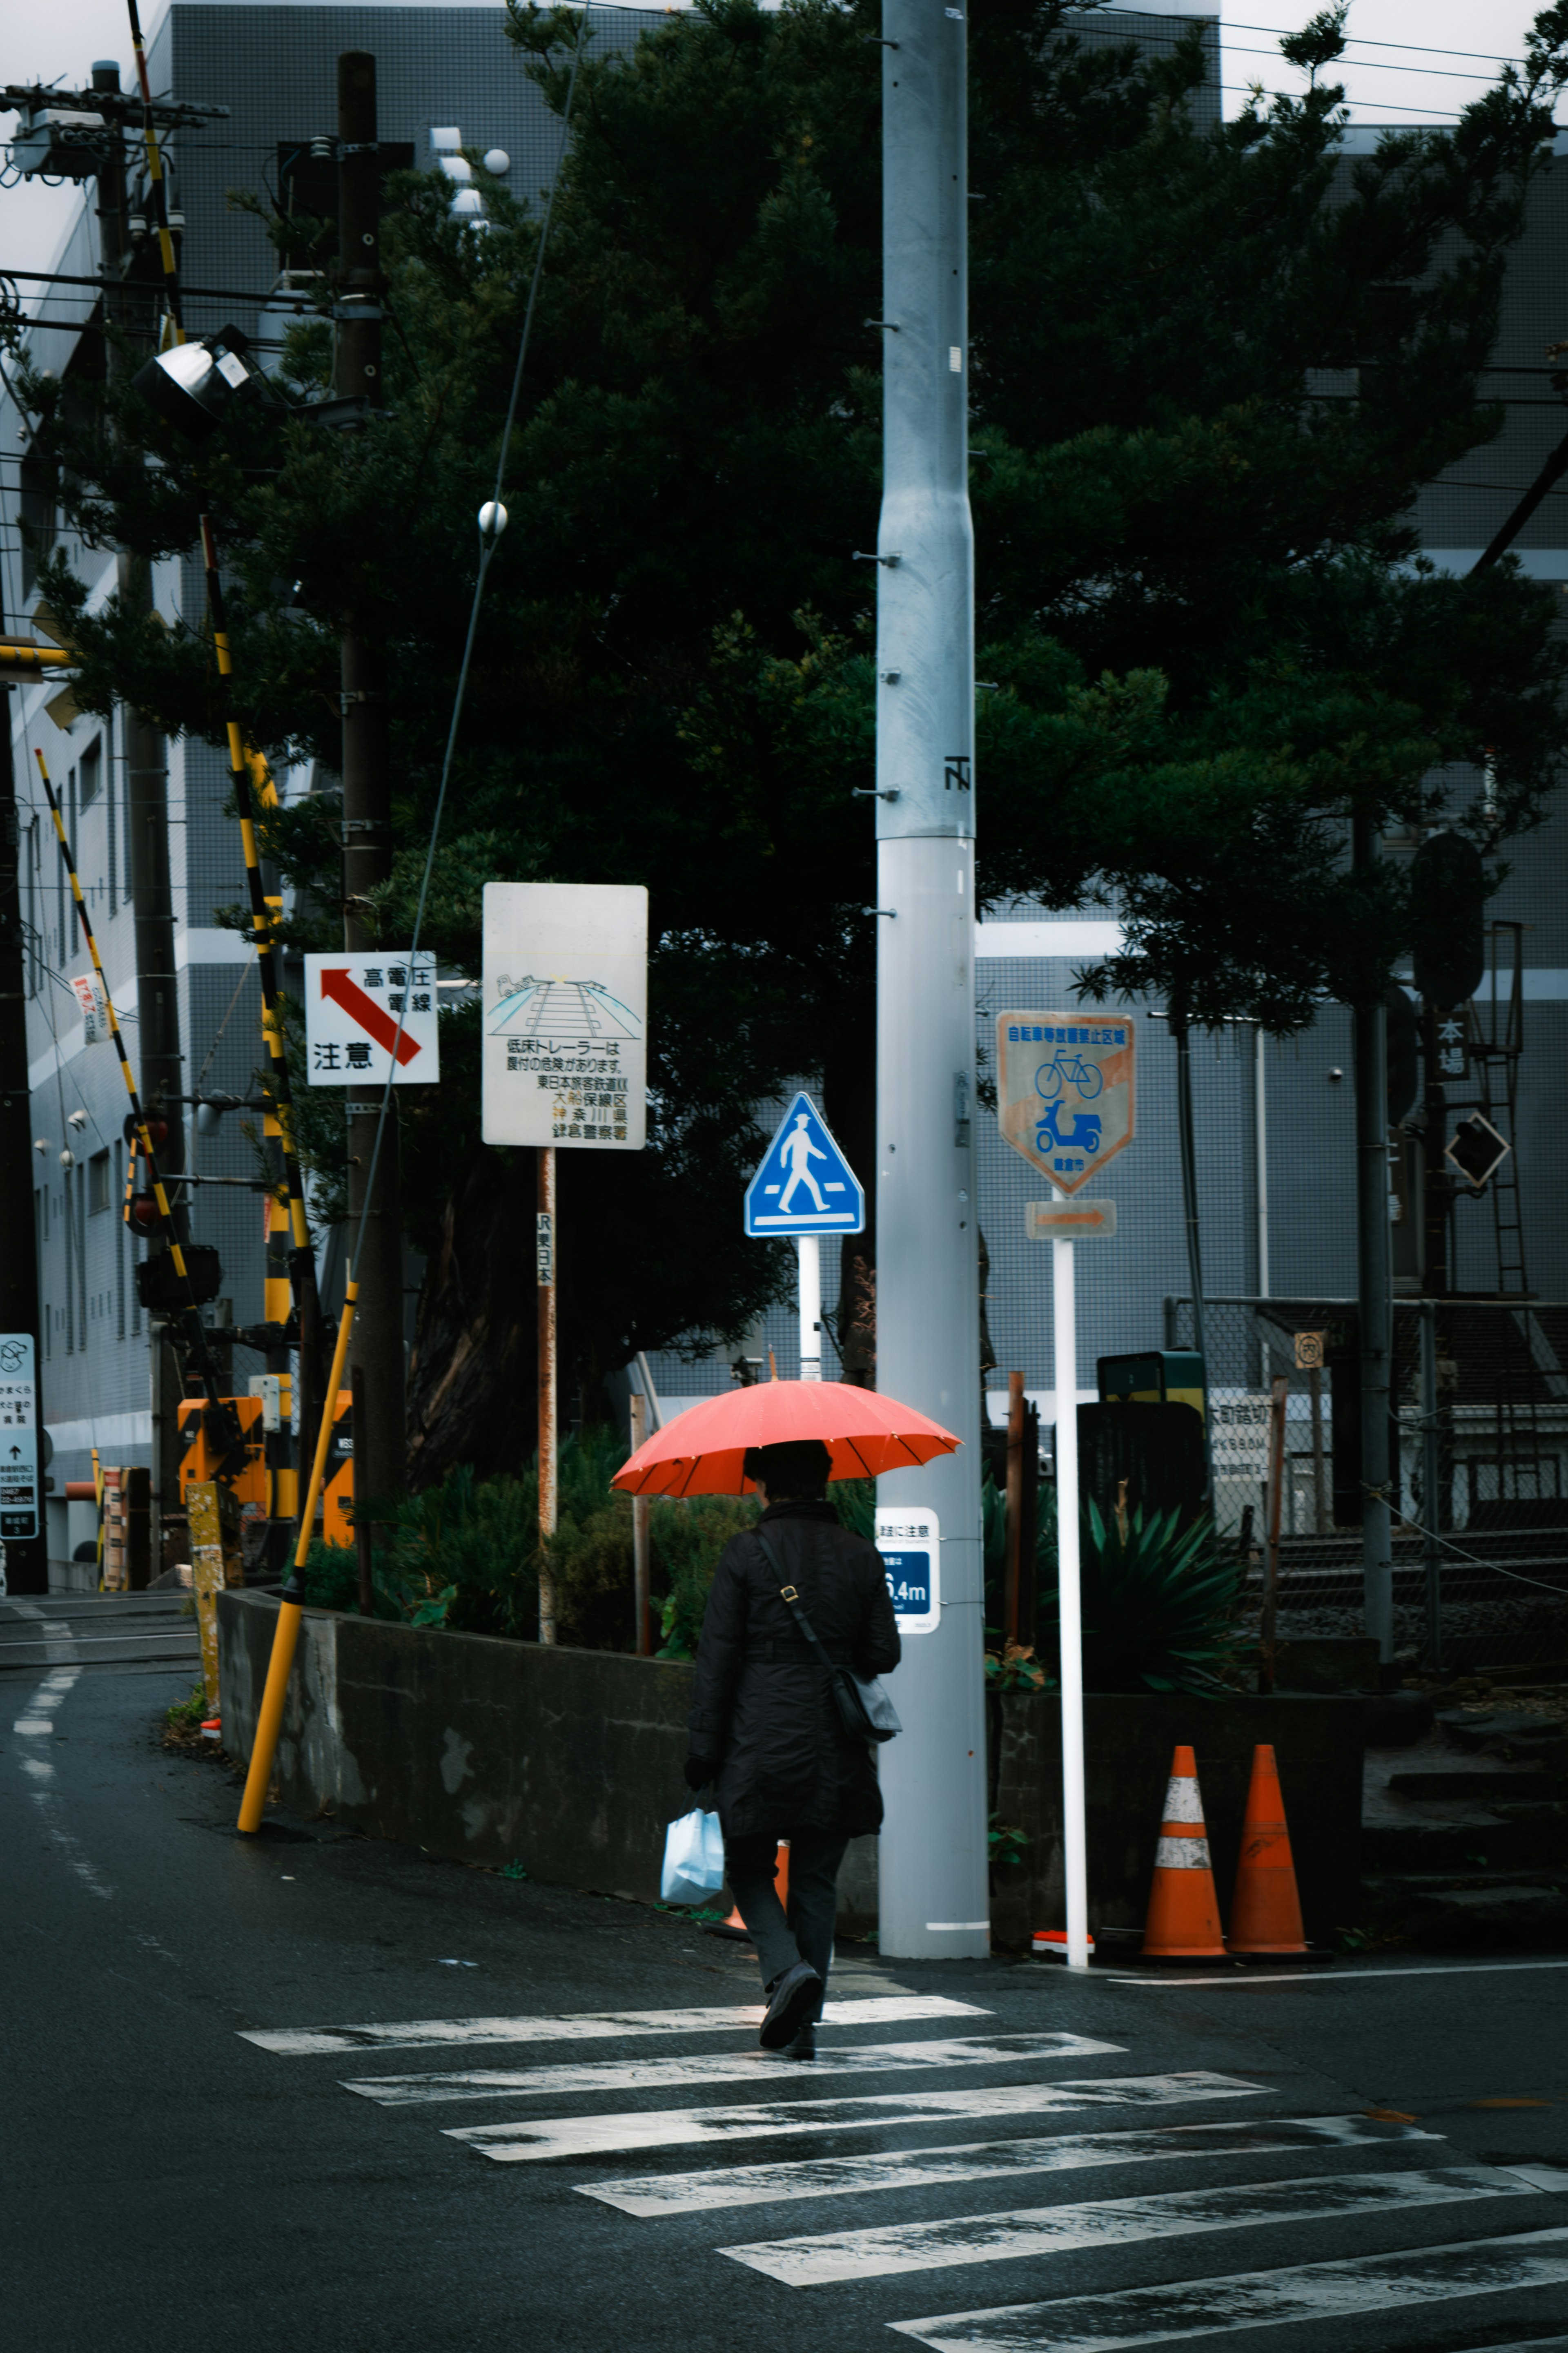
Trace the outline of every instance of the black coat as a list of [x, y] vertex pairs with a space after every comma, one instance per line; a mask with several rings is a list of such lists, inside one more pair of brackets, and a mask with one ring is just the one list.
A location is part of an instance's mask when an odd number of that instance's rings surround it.
[[873, 1748], [846, 1735], [821, 1658], [801, 1635], [778, 1588], [793, 1583], [815, 1631], [833, 1659], [866, 1676], [889, 1673], [900, 1662], [900, 1642], [880, 1556], [871, 1543], [843, 1529], [831, 1504], [784, 1503], [768, 1508], [761, 1519], [785, 1573], [777, 1577], [754, 1535], [732, 1538], [716, 1569], [700, 1641], [689, 1740], [692, 1755], [720, 1761], [717, 1800], [724, 1834], [784, 1838], [807, 1826], [860, 1835], [879, 1829], [883, 1814]]

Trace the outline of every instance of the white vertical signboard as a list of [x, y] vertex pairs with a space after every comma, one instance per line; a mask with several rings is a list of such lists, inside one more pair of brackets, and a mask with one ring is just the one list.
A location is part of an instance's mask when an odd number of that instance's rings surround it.
[[482, 1134], [487, 1144], [638, 1151], [646, 1143], [647, 892], [642, 886], [494, 883], [483, 889]]
[[34, 1540], [39, 1533], [38, 1477], [35, 1342], [30, 1334], [0, 1334], [0, 1539]]

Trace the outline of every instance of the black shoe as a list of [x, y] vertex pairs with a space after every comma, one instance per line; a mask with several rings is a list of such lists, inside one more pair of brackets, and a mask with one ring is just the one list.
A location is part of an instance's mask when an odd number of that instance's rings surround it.
[[808, 2020], [800, 2029], [794, 2040], [787, 2047], [786, 2055], [793, 2060], [807, 2062], [815, 2061], [816, 2057], [816, 2020]]
[[783, 1973], [771, 1989], [768, 2008], [759, 2033], [761, 2048], [779, 2051], [792, 2042], [805, 2021], [813, 2016], [824, 1984], [818, 1973], [805, 1962], [798, 1962]]

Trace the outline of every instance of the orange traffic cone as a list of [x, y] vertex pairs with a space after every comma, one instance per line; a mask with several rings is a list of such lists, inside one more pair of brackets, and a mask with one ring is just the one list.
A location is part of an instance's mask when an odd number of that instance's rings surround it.
[[1274, 1750], [1271, 1745], [1258, 1744], [1255, 1748], [1233, 1899], [1228, 1949], [1237, 1954], [1278, 1955], [1306, 1954], [1307, 1949], [1288, 1828]]
[[1146, 1957], [1171, 1958], [1222, 1958], [1226, 1957], [1194, 1754], [1191, 1746], [1175, 1746], [1157, 1848], [1142, 1951]]
[[[789, 1863], [789, 1842], [785, 1841], [778, 1843], [775, 1862], [775, 1885], [780, 1904], [787, 1912]], [[727, 1919], [713, 1929], [715, 1935], [728, 1935], [738, 1939], [749, 1939], [750, 1934], [736, 1905]]]

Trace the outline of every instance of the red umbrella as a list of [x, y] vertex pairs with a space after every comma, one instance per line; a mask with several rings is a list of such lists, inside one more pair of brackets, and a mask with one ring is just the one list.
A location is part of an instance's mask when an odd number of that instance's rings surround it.
[[830, 1479], [863, 1478], [927, 1462], [963, 1442], [926, 1416], [879, 1392], [836, 1382], [772, 1381], [742, 1388], [692, 1406], [643, 1444], [614, 1477], [613, 1486], [627, 1493], [673, 1497], [752, 1492], [742, 1468], [745, 1450], [813, 1439], [826, 1444], [833, 1457]]

